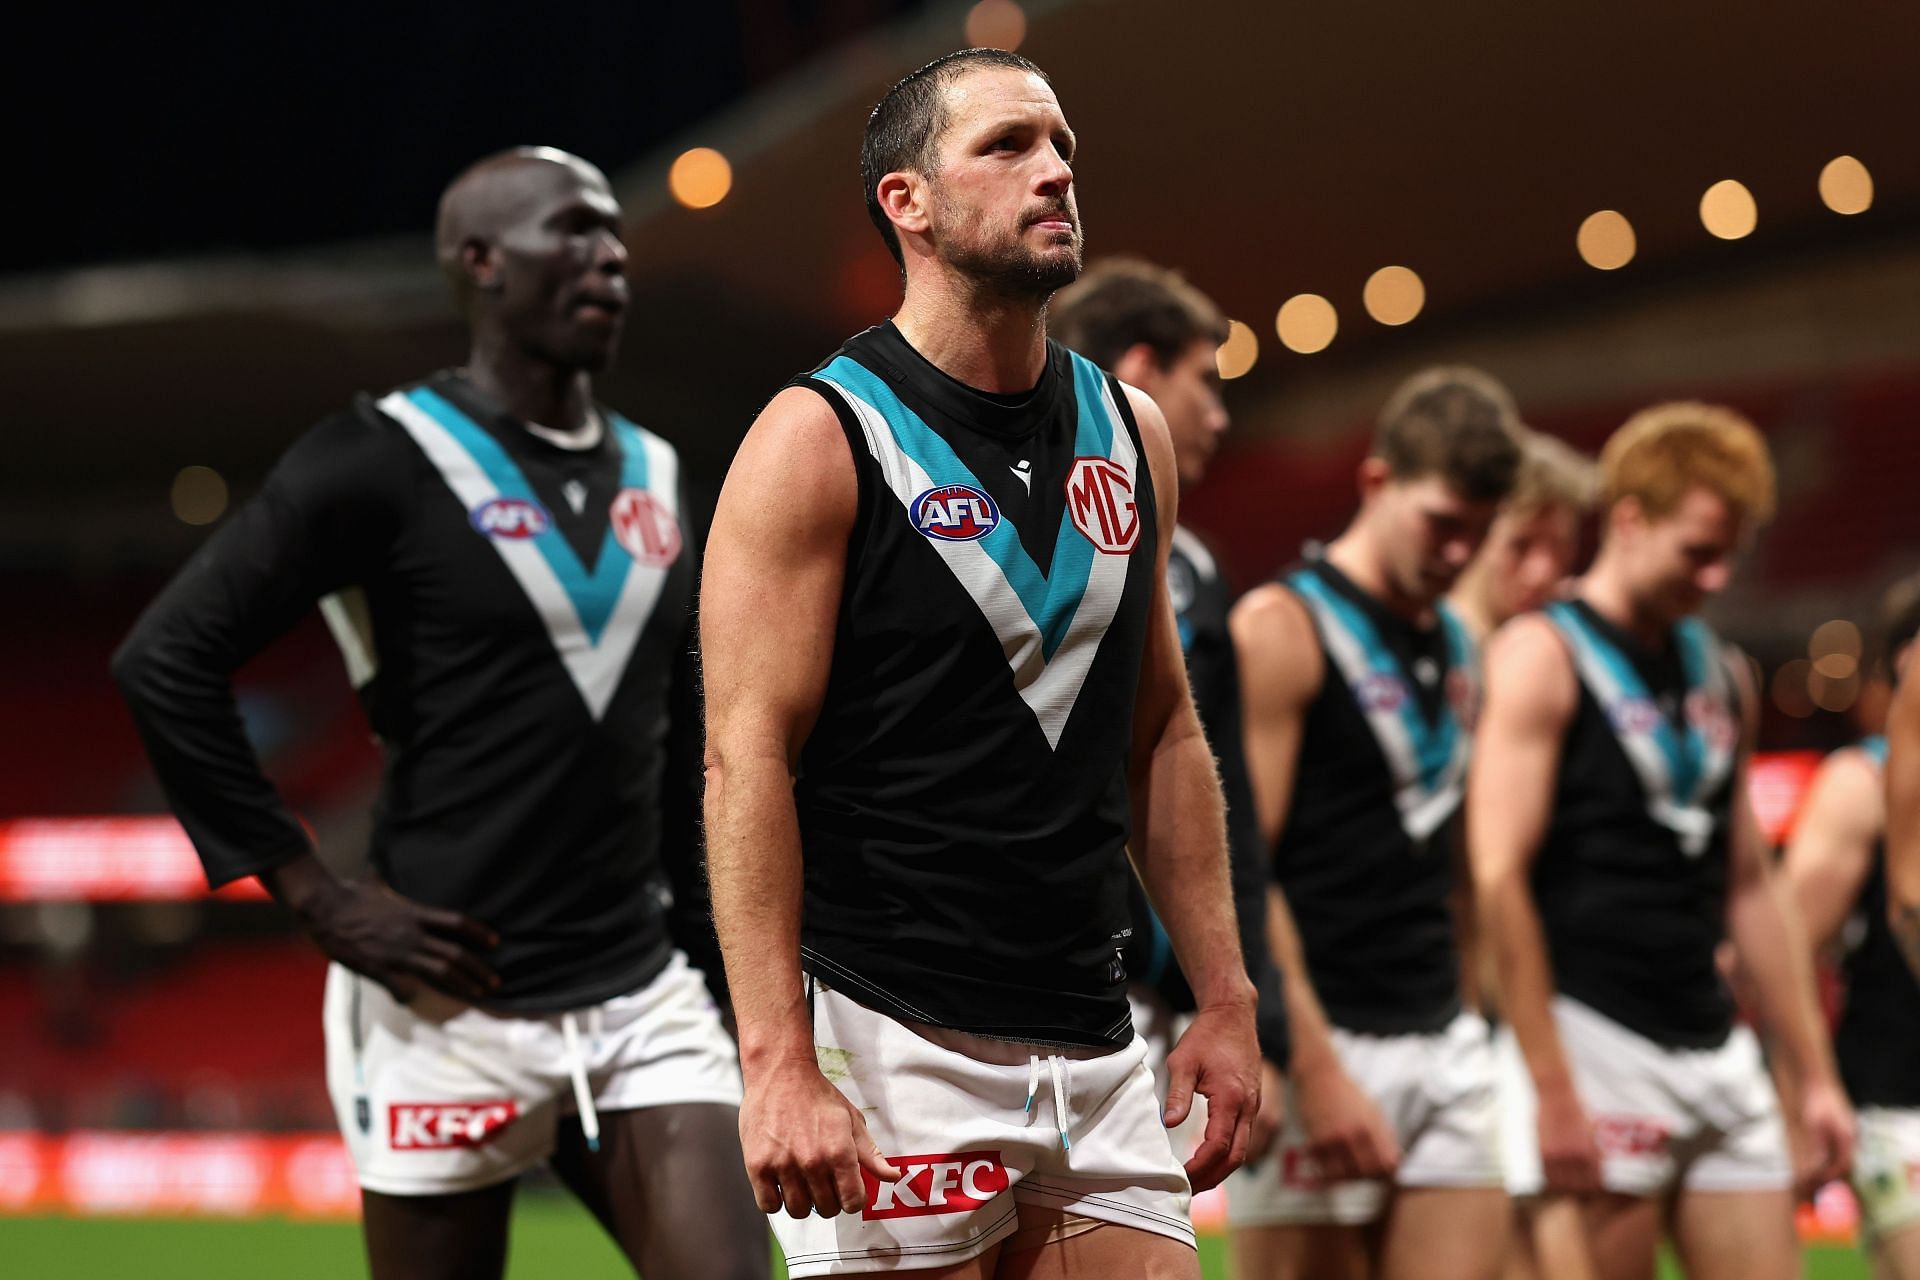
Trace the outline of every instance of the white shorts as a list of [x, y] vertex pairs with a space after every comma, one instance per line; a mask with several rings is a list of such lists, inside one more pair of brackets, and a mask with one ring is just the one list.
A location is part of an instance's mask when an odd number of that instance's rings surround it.
[[1868, 1242], [1872, 1244], [1920, 1221], [1920, 1109], [1867, 1106], [1857, 1112], [1858, 1139], [1851, 1179], [1860, 1208], [1862, 1225]]
[[994, 1040], [904, 1024], [816, 983], [812, 1006], [816, 1052], [822, 1071], [864, 1115], [870, 1134], [883, 1154], [908, 1176], [888, 1185], [863, 1172], [869, 1201], [861, 1213], [794, 1220], [781, 1211], [769, 1216], [793, 1277], [932, 1268], [972, 1259], [1016, 1230], [1016, 1204], [1045, 1206], [1195, 1244], [1189, 1217], [1189, 1183], [1165, 1132], [1143, 1040], [1115, 1050], [1066, 1048]]
[[[1488, 1023], [1468, 1011], [1437, 1033], [1375, 1037], [1332, 1028], [1333, 1046], [1343, 1069], [1361, 1090], [1378, 1105], [1401, 1146], [1402, 1158], [1392, 1185], [1422, 1188], [1499, 1188], [1503, 1183], [1498, 1134], [1499, 1119]], [[1310, 1155], [1290, 1085], [1286, 1123], [1271, 1154], [1233, 1174], [1226, 1182], [1229, 1225], [1240, 1227], [1369, 1223], [1385, 1212], [1390, 1187], [1386, 1180], [1359, 1180], [1329, 1184], [1321, 1179]]]
[[563, 1021], [573, 1019], [595, 1110], [605, 1112], [690, 1103], [740, 1104], [741, 1086], [736, 1053], [698, 971], [678, 952], [647, 987], [570, 1014], [520, 1016], [490, 1012], [427, 989], [404, 1005], [379, 984], [335, 963], [327, 976], [324, 1020], [329, 1092], [362, 1188], [389, 1195], [438, 1195], [473, 1190], [514, 1178], [552, 1154], [559, 1118], [577, 1111]]
[[[1737, 1025], [1723, 1045], [1703, 1051], [1662, 1046], [1570, 998], [1555, 996], [1552, 1009], [1577, 1094], [1592, 1122], [1602, 1159], [1601, 1181], [1606, 1190], [1631, 1196], [1657, 1196], [1677, 1188], [1704, 1191], [1770, 1191], [1790, 1187], [1791, 1169], [1777, 1097], [1751, 1029]], [[1497, 1049], [1505, 1076], [1503, 1130], [1507, 1147], [1510, 1192], [1517, 1196], [1539, 1195], [1544, 1182], [1538, 1149], [1535, 1093], [1515, 1037], [1503, 1028]]]

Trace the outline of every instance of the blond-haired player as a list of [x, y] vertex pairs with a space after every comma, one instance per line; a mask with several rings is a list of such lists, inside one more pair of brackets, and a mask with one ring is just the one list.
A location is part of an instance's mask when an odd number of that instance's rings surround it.
[[1603, 535], [1596, 561], [1569, 599], [1513, 621], [1488, 646], [1486, 701], [1469, 778], [1468, 839], [1483, 922], [1497, 951], [1507, 1052], [1520, 1052], [1537, 1093], [1538, 1187], [1583, 1195], [1589, 1251], [1604, 1280], [1653, 1277], [1661, 1228], [1670, 1229], [1690, 1277], [1752, 1280], [1797, 1275], [1787, 1147], [1778, 1104], [1751, 1031], [1739, 1028], [1713, 953], [1728, 933], [1778, 1036], [1794, 1104], [1826, 1178], [1849, 1164], [1852, 1122], [1815, 1004], [1807, 956], [1772, 878], [1743, 787], [1756, 716], [1751, 674], [1694, 613], [1728, 582], [1737, 555], [1774, 508], [1774, 471], [1763, 439], [1748, 421], [1724, 407], [1676, 402], [1640, 412], [1610, 438], [1602, 454]]

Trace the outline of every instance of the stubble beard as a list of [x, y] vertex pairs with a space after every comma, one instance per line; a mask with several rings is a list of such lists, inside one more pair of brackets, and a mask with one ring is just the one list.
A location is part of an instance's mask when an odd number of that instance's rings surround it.
[[1025, 222], [1012, 237], [995, 242], [988, 240], [976, 219], [971, 226], [963, 224], [946, 228], [940, 237], [947, 265], [972, 282], [977, 293], [1013, 301], [1045, 302], [1053, 293], [1076, 281], [1082, 269], [1084, 239], [1078, 217], [1074, 217], [1070, 242], [1036, 250], [1024, 243]]

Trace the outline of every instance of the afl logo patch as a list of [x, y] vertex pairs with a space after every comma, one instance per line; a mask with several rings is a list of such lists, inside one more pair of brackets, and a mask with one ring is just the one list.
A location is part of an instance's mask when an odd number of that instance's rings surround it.
[[1105, 457], [1080, 457], [1075, 460], [1066, 485], [1068, 512], [1076, 527], [1099, 551], [1109, 554], [1127, 554], [1136, 545], [1141, 527], [1131, 478], [1123, 468]]
[[616, 539], [636, 562], [655, 567], [672, 564], [682, 548], [681, 533], [674, 515], [647, 490], [629, 488], [621, 491], [610, 506], [611, 527]]
[[548, 512], [536, 502], [510, 497], [497, 497], [474, 509], [470, 516], [471, 525], [479, 532], [493, 538], [518, 539], [534, 538], [548, 530], [552, 522]]
[[978, 541], [997, 527], [1000, 517], [995, 504], [985, 492], [970, 485], [952, 484], [925, 490], [913, 500], [909, 512], [914, 528], [927, 537], [950, 542]]
[[1409, 690], [1405, 681], [1397, 676], [1385, 673], [1373, 673], [1362, 679], [1354, 691], [1357, 703], [1367, 713], [1398, 711], [1408, 700]]
[[1650, 699], [1638, 697], [1628, 697], [1621, 700], [1613, 707], [1611, 718], [1617, 732], [1633, 735], [1644, 735], [1656, 732], [1664, 718], [1659, 707]]

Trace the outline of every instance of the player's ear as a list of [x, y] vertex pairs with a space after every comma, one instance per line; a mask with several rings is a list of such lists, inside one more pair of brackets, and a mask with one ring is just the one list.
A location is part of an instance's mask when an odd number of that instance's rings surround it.
[[497, 292], [502, 286], [497, 255], [490, 244], [478, 238], [469, 238], [461, 246], [461, 259], [462, 267], [477, 290], [485, 292]]
[[1370, 455], [1364, 458], [1357, 469], [1356, 486], [1360, 501], [1365, 502], [1385, 488], [1392, 479], [1392, 473], [1386, 461], [1378, 456]]
[[876, 184], [876, 193], [880, 206], [900, 234], [926, 235], [931, 223], [926, 180], [917, 171], [902, 170], [887, 173]]
[[1141, 342], [1130, 346], [1114, 363], [1112, 373], [1124, 383], [1152, 393], [1148, 382], [1160, 368], [1157, 356], [1151, 345]]

